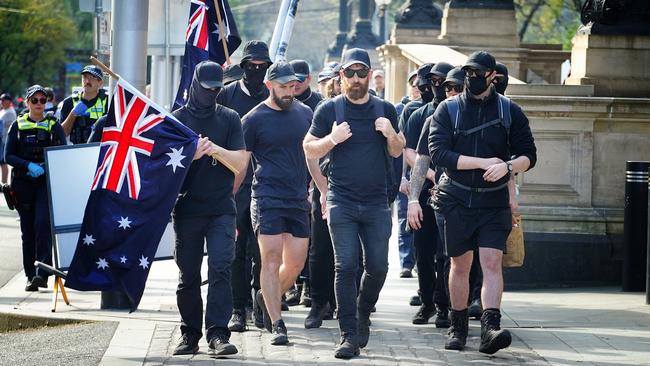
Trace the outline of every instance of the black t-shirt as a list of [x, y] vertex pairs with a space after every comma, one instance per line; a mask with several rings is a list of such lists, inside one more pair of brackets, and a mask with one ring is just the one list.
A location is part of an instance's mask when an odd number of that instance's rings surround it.
[[[386, 169], [387, 140], [382, 133], [375, 130], [375, 118], [376, 114], [371, 100], [364, 104], [355, 104], [345, 100], [345, 120], [350, 126], [352, 136], [346, 141], [335, 146], [330, 153], [330, 164], [328, 178], [329, 192], [328, 200], [372, 204], [387, 204]], [[322, 103], [316, 111], [313, 120], [309, 133], [318, 138], [323, 138], [331, 132], [333, 122], [336, 120], [335, 105], [334, 100], [329, 100]], [[384, 108], [383, 114], [391, 123], [396, 132], [400, 132], [397, 121], [397, 116], [394, 106], [388, 102], [382, 101]]]
[[[204, 156], [198, 160], [191, 163], [187, 176], [181, 189], [181, 193], [173, 212], [174, 216], [190, 217], [195, 216], [206, 216], [226, 214], [235, 214], [235, 204], [232, 192], [234, 181], [234, 174], [220, 163], [213, 164], [213, 157]], [[209, 118], [201, 119], [191, 116], [184, 106], [172, 113], [179, 120], [198, 134], [208, 138], [214, 143], [228, 150], [243, 150], [245, 147], [240, 119], [236, 112], [222, 106], [217, 105], [215, 114]]]
[[242, 120], [246, 149], [251, 152], [256, 165], [252, 189], [252, 197], [257, 199], [262, 198], [275, 200], [274, 207], [292, 207], [306, 209], [307, 189], [309, 178], [302, 142], [309, 128], [313, 114], [310, 108], [299, 102], [294, 101], [289, 109], [282, 111], [275, 110], [262, 103], [246, 114]]
[[300, 95], [296, 96], [296, 100], [297, 99], [301, 102], [306, 105], [314, 112], [316, 108], [320, 102], [323, 98], [322, 97], [319, 93], [312, 91], [309, 87], [305, 92]]
[[402, 112], [399, 117], [399, 126], [400, 130], [404, 132], [405, 136], [408, 134], [408, 128], [407, 123], [412, 113], [424, 105], [424, 102], [420, 99], [418, 99], [407, 103], [404, 107]]
[[433, 101], [424, 105], [413, 112], [410, 116], [407, 122], [407, 126], [404, 130], [406, 135], [406, 148], [409, 148], [415, 150], [417, 146], [426, 118], [433, 114], [437, 105]]

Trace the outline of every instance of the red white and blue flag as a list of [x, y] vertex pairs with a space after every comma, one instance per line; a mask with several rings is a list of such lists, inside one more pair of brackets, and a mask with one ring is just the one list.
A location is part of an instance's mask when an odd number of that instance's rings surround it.
[[[226, 57], [222, 43], [222, 37], [225, 37], [227, 48], [230, 56], [241, 44], [241, 39], [238, 33], [234, 18], [227, 0], [191, 0], [189, 19], [185, 35], [186, 41], [180, 85], [172, 109], [176, 109], [186, 104], [188, 91], [196, 65], [202, 61], [210, 60], [223, 65], [226, 61]], [[224, 35], [220, 34], [217, 15], [215, 9], [216, 4], [221, 16]]]
[[65, 286], [71, 288], [84, 291], [102, 290], [119, 290], [126, 294], [131, 304], [131, 311], [136, 310], [142, 296], [151, 264], [195, 152], [198, 136], [192, 131], [121, 78], [116, 84], [101, 142], [99, 158], [75, 253], [69, 268]]

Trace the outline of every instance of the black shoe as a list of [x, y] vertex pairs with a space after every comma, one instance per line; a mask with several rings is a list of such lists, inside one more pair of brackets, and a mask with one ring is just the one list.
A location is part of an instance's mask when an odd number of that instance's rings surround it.
[[308, 315], [305, 320], [304, 325], [306, 329], [315, 328], [319, 328], [322, 324], [322, 323], [326, 316], [330, 311], [329, 303], [321, 304], [314, 301]]
[[199, 349], [198, 343], [200, 339], [200, 336], [185, 334], [183, 334], [179, 343], [173, 352], [173, 355], [181, 355], [196, 354]]
[[334, 354], [335, 358], [344, 359], [350, 359], [360, 354], [360, 350], [359, 345], [349, 339], [343, 338], [340, 344], [336, 349]]
[[323, 320], [331, 320], [335, 319], [335, 314], [336, 310], [332, 304], [329, 304], [328, 309], [329, 307], [329, 309], [323, 318]]
[[238, 350], [235, 345], [229, 343], [228, 337], [224, 336], [218, 336], [214, 338], [209, 342], [209, 347], [208, 354], [215, 356], [221, 356], [237, 354]]
[[439, 307], [437, 306], [436, 314], [436, 318], [434, 322], [436, 328], [449, 328], [450, 326], [449, 313], [449, 309], [446, 307]]
[[[262, 290], [259, 290], [256, 295], [256, 299], [258, 306], [261, 310], [262, 314], [263, 326], [268, 332], [272, 332], [272, 324], [271, 319], [266, 308], [262, 292]], [[256, 320], [256, 326], [257, 324], [257, 318]]]
[[463, 350], [465, 346], [468, 333], [468, 323], [467, 308], [461, 311], [457, 311], [452, 309], [450, 313], [450, 319], [451, 325], [448, 331], [448, 338], [445, 344], [445, 349], [452, 350]]
[[358, 324], [358, 331], [359, 347], [364, 348], [367, 346], [369, 338], [370, 326], [371, 322], [370, 321], [370, 314], [364, 314], [361, 312], [357, 312]]
[[281, 311], [288, 311], [289, 309], [289, 305], [288, 305], [284, 296], [282, 296], [281, 301]]
[[271, 343], [273, 345], [285, 345], [289, 343], [287, 334], [287, 330], [283, 320], [279, 319], [272, 325], [272, 329], [271, 334], [272, 332]]
[[38, 287], [36, 283], [35, 285], [32, 280], [27, 280], [25, 288], [25, 291], [30, 292], [34, 292], [38, 291]]
[[233, 310], [231, 318], [228, 324], [228, 330], [236, 332], [242, 332], [246, 331], [246, 318], [245, 311], [237, 310]]
[[34, 284], [39, 288], [47, 288], [48, 286], [47, 279], [43, 278], [39, 276], [35, 276], [32, 280], [32, 284]]
[[482, 319], [481, 318], [483, 310], [480, 298], [473, 300], [470, 304], [468, 308], [468, 316], [476, 320]]
[[412, 320], [412, 323], [417, 325], [428, 324], [429, 319], [433, 316], [436, 311], [435, 307], [436, 306], [423, 304], [415, 315]]
[[487, 309], [483, 311], [481, 319], [481, 341], [479, 349], [479, 352], [490, 354], [494, 354], [499, 350], [510, 346], [512, 339], [510, 332], [507, 330], [501, 330], [500, 323], [501, 315], [499, 309]]
[[258, 328], [260, 329], [264, 329], [265, 328], [263, 318], [263, 312], [257, 300], [257, 291], [254, 289], [252, 289], [253, 307], [252, 317], [254, 325]]
[[409, 302], [409, 305], [414, 306], [421, 306], [422, 304], [422, 303], [421, 299], [419, 295], [415, 295], [417, 296], [412, 296]]
[[405, 268], [401, 270], [400, 274], [400, 278], [411, 278], [413, 277], [412, 270], [407, 268]]
[[294, 306], [299, 305], [302, 292], [302, 284], [296, 284], [295, 286], [288, 291], [287, 290], [286, 297], [286, 304], [289, 306]]
[[311, 307], [312, 303], [310, 285], [308, 280], [306, 279], [303, 283], [303, 285], [300, 304], [305, 306], [306, 307]]

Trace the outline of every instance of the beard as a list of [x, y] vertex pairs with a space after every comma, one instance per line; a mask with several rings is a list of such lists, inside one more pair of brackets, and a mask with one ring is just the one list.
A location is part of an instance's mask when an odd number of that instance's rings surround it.
[[290, 96], [279, 98], [272, 90], [272, 97], [273, 101], [280, 109], [285, 110], [289, 109], [293, 101], [294, 97]]
[[365, 81], [354, 82], [350, 81], [346, 78], [343, 78], [341, 86], [342, 86], [343, 92], [346, 96], [352, 100], [358, 100], [363, 98], [368, 92], [369, 87], [369, 83], [367, 79]]

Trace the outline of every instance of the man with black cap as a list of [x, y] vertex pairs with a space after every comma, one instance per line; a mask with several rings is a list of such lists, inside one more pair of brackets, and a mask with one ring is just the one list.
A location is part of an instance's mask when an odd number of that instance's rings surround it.
[[224, 87], [234, 82], [242, 79], [243, 75], [243, 71], [239, 64], [231, 64], [226, 66], [223, 72], [223, 81]]
[[442, 233], [446, 252], [451, 259], [449, 286], [451, 303], [451, 324], [445, 349], [461, 350], [465, 347], [468, 331], [468, 308], [469, 276], [474, 250], [478, 248], [483, 275], [482, 302], [484, 308], [481, 319], [481, 337], [480, 352], [492, 354], [511, 345], [511, 336], [509, 332], [500, 328], [500, 305], [503, 288], [502, 265], [502, 255], [506, 240], [511, 230], [511, 215], [507, 184], [511, 174], [526, 171], [534, 166], [536, 161], [536, 149], [528, 120], [519, 106], [498, 94], [492, 84], [496, 73], [496, 63], [494, 57], [485, 51], [479, 51], [470, 55], [463, 68], [466, 73], [464, 93], [441, 103], [434, 113], [429, 134], [429, 149], [433, 164], [444, 172], [439, 180], [432, 200], [439, 229]]
[[290, 63], [294, 70], [299, 81], [296, 83], [295, 98], [315, 111], [316, 107], [323, 98], [317, 93], [312, 91], [310, 87], [311, 79], [310, 68], [307, 62], [303, 60], [292, 60]]
[[[238, 235], [236, 241], [236, 250], [232, 268], [233, 312], [229, 325], [230, 330], [240, 332], [246, 331], [246, 308], [251, 300], [254, 302], [254, 294], [259, 288], [259, 248], [252, 227], [250, 216], [251, 188], [253, 172], [253, 167], [251, 163], [247, 170], [240, 173], [235, 179], [235, 188], [239, 187], [235, 197], [237, 209], [237, 223]], [[262, 41], [253, 40], [246, 43], [243, 49], [243, 56], [239, 65], [243, 71], [243, 79], [225, 86], [217, 98], [217, 103], [236, 111], [241, 118], [259, 104], [268, 98], [269, 92], [264, 83], [265, 73], [272, 62], [269, 56], [268, 46]], [[257, 306], [253, 302], [253, 316], [256, 326], [263, 327], [261, 315]]]
[[509, 79], [508, 70], [506, 66], [503, 63], [497, 62], [495, 67], [496, 75], [493, 82], [494, 82], [497, 93], [504, 95], [506, 90], [508, 86]]
[[223, 165], [214, 160], [214, 154], [223, 157], [239, 170], [245, 169], [247, 161], [240, 118], [233, 110], [216, 104], [216, 97], [223, 87], [221, 66], [211, 61], [203, 61], [196, 66], [189, 92], [187, 104], [173, 112], [174, 116], [202, 137], [173, 212], [174, 228], [176, 234], [175, 259], [180, 271], [177, 293], [177, 302], [181, 318], [182, 339], [173, 354], [193, 354], [199, 351], [198, 342], [202, 335], [203, 306], [201, 296], [201, 266], [205, 246], [208, 256], [208, 287], [205, 317], [206, 339], [209, 345], [209, 353], [215, 355], [226, 355], [238, 353], [237, 347], [229, 343], [230, 333], [228, 325], [232, 310], [231, 273], [230, 267], [234, 256], [236, 215], [233, 193], [234, 174]]
[[261, 289], [256, 296], [257, 303], [263, 311], [264, 327], [271, 332], [271, 345], [283, 345], [288, 343], [287, 330], [281, 315], [281, 297], [293, 284], [305, 264], [310, 226], [309, 221], [309, 208], [307, 187], [309, 180], [302, 141], [309, 128], [313, 112], [307, 106], [294, 100], [295, 85], [298, 80], [291, 65], [282, 61], [274, 64], [268, 69], [265, 84], [271, 93], [268, 98], [249, 112], [242, 120], [247, 153], [254, 158], [255, 168], [252, 190], [251, 217], [260, 247], [261, 267], [260, 279]]
[[64, 100], [61, 109], [61, 114], [62, 126], [67, 136], [73, 144], [79, 144], [87, 142], [92, 131], [93, 126], [100, 117], [108, 113], [108, 97], [102, 88], [103, 84], [103, 75], [101, 69], [93, 65], [86, 65], [81, 72], [83, 91], [74, 94]]
[[[334, 357], [348, 359], [359, 355], [359, 348], [367, 345], [369, 336], [370, 314], [376, 303], [387, 274], [388, 264], [388, 242], [392, 228], [391, 213], [388, 203], [388, 177], [392, 168], [392, 159], [401, 156], [404, 145], [404, 136], [399, 130], [395, 109], [393, 105], [378, 98], [370, 96], [368, 91], [372, 73], [368, 52], [356, 47], [344, 52], [341, 62], [342, 96], [326, 101], [317, 109], [309, 132], [305, 138], [303, 145], [307, 158], [316, 159], [329, 155], [327, 205], [329, 228], [335, 252], [335, 287], [341, 340]], [[360, 288], [357, 292], [357, 276], [361, 251], [363, 256], [364, 270]]]

